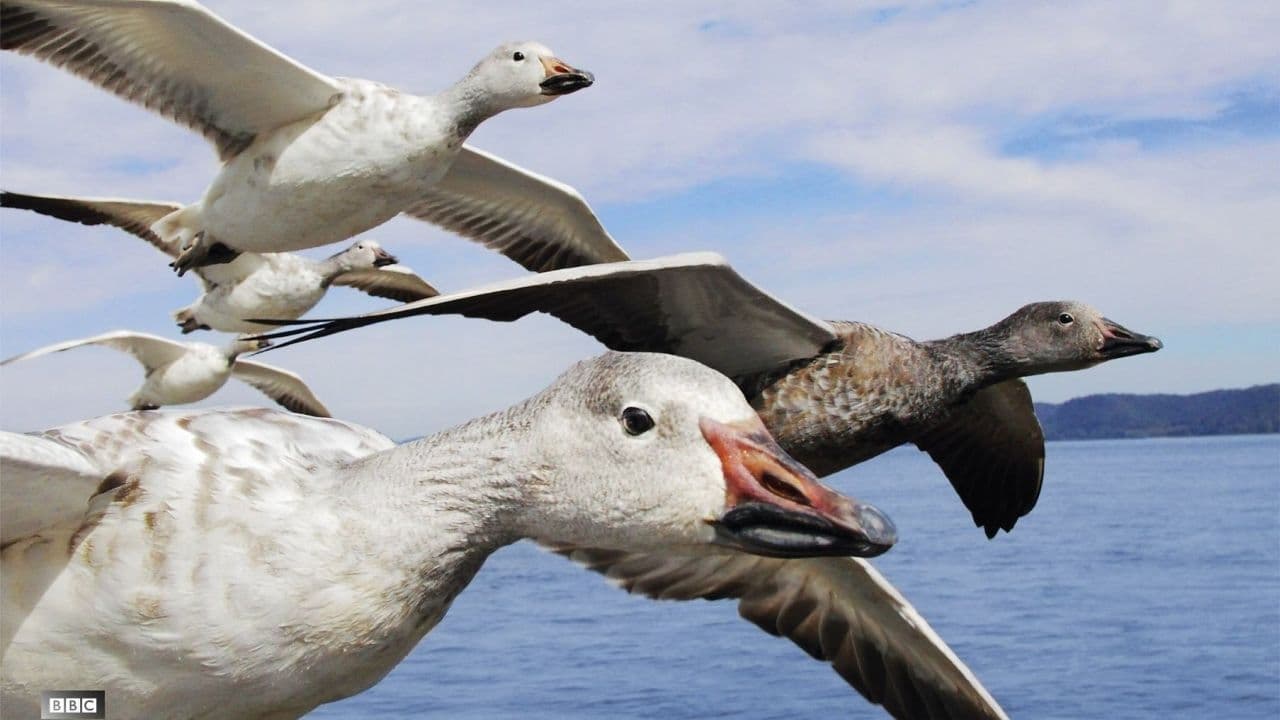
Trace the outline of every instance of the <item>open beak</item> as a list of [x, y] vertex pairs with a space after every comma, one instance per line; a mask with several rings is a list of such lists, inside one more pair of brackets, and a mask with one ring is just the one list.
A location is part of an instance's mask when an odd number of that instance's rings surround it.
[[382, 267], [390, 265], [398, 264], [398, 259], [394, 256], [379, 247], [375, 252], [373, 265], [376, 267]]
[[1103, 339], [1099, 349], [1100, 354], [1106, 359], [1112, 359], [1160, 350], [1163, 346], [1162, 342], [1157, 338], [1133, 332], [1118, 324], [1104, 317], [1101, 322], [1101, 328]]
[[592, 73], [574, 68], [555, 57], [541, 57], [540, 59], [546, 73], [546, 77], [540, 84], [542, 95], [553, 96], [565, 95], [590, 86], [594, 83], [594, 77]]
[[726, 485], [726, 511], [712, 523], [716, 532], [716, 543], [754, 554], [776, 557], [846, 556], [871, 557], [887, 551], [896, 542], [896, 530], [892, 522], [876, 508], [840, 494], [822, 485], [812, 473], [780, 448], [758, 418], [727, 425], [704, 417], [699, 424], [704, 437], [721, 459]]

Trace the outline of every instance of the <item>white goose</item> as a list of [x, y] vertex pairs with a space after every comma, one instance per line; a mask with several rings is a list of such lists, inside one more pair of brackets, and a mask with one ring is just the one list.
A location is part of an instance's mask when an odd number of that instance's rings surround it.
[[35, 357], [89, 345], [105, 346], [131, 354], [144, 366], [145, 374], [143, 385], [128, 398], [132, 410], [149, 410], [164, 406], [197, 402], [210, 396], [233, 377], [249, 384], [291, 411], [321, 417], [329, 417], [330, 413], [300, 378], [293, 373], [270, 365], [239, 359], [239, 355], [267, 347], [266, 341], [238, 338], [222, 348], [198, 342], [182, 343], [143, 333], [120, 330], [82, 339], [60, 342], [0, 361], [0, 366]]
[[[167, 215], [152, 227], [157, 235], [186, 249], [173, 263], [179, 271], [228, 260], [237, 253], [291, 251], [340, 241], [376, 226], [405, 211], [436, 221], [465, 225], [476, 211], [515, 197], [515, 204], [501, 209], [479, 238], [521, 261], [542, 256], [540, 234], [560, 220], [529, 213], [546, 198], [522, 199], [530, 176], [484, 154], [462, 150], [463, 142], [480, 122], [504, 110], [541, 104], [590, 85], [593, 77], [558, 60], [547, 47], [531, 42], [503, 44], [478, 63], [468, 75], [440, 94], [419, 98], [371, 81], [333, 78], [314, 72], [229, 25], [196, 2], [181, 0], [107, 3], [96, 0], [0, 0], [0, 47], [43, 59], [205, 135], [216, 146], [224, 166], [200, 200]], [[589, 223], [595, 219], [572, 193], [553, 192], [563, 209], [551, 215]], [[461, 151], [466, 163], [438, 195], [430, 192], [448, 173]], [[615, 260], [626, 258], [615, 245]], [[502, 238], [490, 234], [503, 226]]]
[[[838, 669], [867, 694], [895, 704], [899, 697], [959, 716], [1000, 717], [998, 706], [901, 599], [884, 590], [864, 601], [891, 601], [869, 612], [832, 595], [828, 578], [803, 578], [823, 565], [795, 565], [775, 578], [770, 564], [753, 565], [747, 553], [785, 556], [879, 554], [894, 542], [892, 525], [875, 509], [830, 491], [777, 447], [732, 382], [698, 363], [670, 356], [612, 353], [578, 365], [537, 396], [506, 410], [399, 448], [378, 433], [344, 423], [259, 410], [123, 414], [79, 423], [32, 435], [0, 434], [0, 458], [4, 464], [0, 549], [4, 581], [0, 627], [0, 689], [7, 714], [30, 716], [43, 688], [105, 688], [112, 717], [288, 718], [367, 688], [388, 672], [439, 621], [491, 552], [522, 537], [537, 539], [629, 577], [646, 557], [662, 571], [637, 582], [646, 592], [665, 584], [673, 597], [686, 597], [705, 587], [733, 596], [752, 584], [753, 613], [835, 659]], [[820, 621], [789, 627], [797, 609], [821, 613]], [[841, 557], [845, 568], [866, 568]]]
[[[372, 240], [363, 240], [321, 262], [288, 253], [242, 253], [230, 262], [195, 269], [205, 291], [195, 302], [172, 313], [184, 334], [203, 329], [237, 333], [260, 332], [274, 327], [247, 321], [251, 318], [298, 319], [320, 302], [331, 285], [355, 287], [371, 295], [407, 302], [435, 296], [439, 292]], [[136, 235], [174, 259], [181, 253], [177, 243], [160, 238], [149, 229], [157, 220], [182, 207], [174, 203], [35, 195], [0, 191], [0, 207], [30, 210], [40, 214], [86, 225], [108, 224]]]

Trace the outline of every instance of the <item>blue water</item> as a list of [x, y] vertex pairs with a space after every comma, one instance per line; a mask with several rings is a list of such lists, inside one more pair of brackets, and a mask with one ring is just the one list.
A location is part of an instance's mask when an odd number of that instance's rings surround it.
[[[1014, 718], [1280, 718], [1280, 436], [1260, 436], [1049, 443], [1045, 484], [1037, 508], [1009, 534], [987, 542], [926, 455], [906, 448], [834, 477], [833, 484], [888, 511], [899, 526], [900, 544], [875, 563], [923, 614]], [[883, 717], [828, 669], [791, 645], [739, 620], [732, 602], [658, 603], [624, 594], [594, 575], [525, 542], [495, 554], [444, 620], [398, 668], [369, 692], [320, 708], [311, 718], [400, 717], [423, 714], [451, 718], [603, 716], [646, 718], [750, 717], [754, 718]]]

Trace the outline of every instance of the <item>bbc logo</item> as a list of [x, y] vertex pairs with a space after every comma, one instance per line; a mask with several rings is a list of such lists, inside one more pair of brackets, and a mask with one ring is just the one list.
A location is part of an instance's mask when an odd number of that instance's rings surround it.
[[41, 720], [72, 720], [105, 718], [105, 691], [55, 691], [42, 692]]

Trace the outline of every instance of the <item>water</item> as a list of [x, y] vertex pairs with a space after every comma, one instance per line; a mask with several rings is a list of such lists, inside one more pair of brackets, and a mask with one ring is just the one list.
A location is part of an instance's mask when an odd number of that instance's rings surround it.
[[[888, 511], [899, 526], [901, 543], [875, 563], [923, 614], [1014, 718], [1280, 718], [1280, 436], [1256, 436], [1049, 443], [1045, 485], [1037, 507], [1012, 533], [987, 542], [926, 455], [906, 448], [837, 476], [833, 484]], [[369, 692], [320, 708], [310, 718], [365, 718], [428, 715], [451, 718], [523, 717], [750, 718], [883, 717], [824, 665], [738, 618], [732, 602], [659, 603], [627, 595], [582, 569], [525, 542], [496, 553], [444, 620], [402, 664]]]

